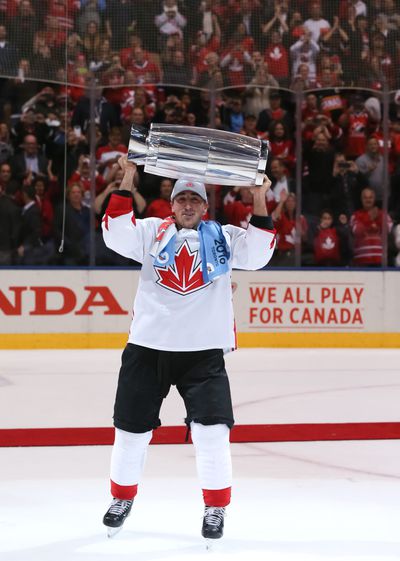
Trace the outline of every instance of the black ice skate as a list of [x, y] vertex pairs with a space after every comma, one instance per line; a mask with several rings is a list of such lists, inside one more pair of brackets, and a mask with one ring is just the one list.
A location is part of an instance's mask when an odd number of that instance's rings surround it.
[[208, 540], [212, 539], [220, 539], [223, 535], [225, 508], [223, 507], [218, 507], [206, 506], [204, 514], [202, 530], [202, 536]]
[[107, 534], [110, 538], [114, 536], [117, 532], [121, 530], [124, 523], [125, 519], [129, 516], [133, 502], [133, 500], [122, 500], [114, 498], [108, 510], [103, 518], [103, 523], [107, 528]]

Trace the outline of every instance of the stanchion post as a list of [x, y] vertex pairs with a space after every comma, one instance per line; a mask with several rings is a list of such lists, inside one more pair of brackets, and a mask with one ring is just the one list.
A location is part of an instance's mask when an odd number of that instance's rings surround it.
[[90, 82], [89, 96], [90, 100], [90, 118], [89, 131], [90, 153], [90, 226], [89, 249], [89, 266], [94, 267], [96, 263], [96, 251], [95, 247], [96, 225], [95, 207], [96, 187], [96, 117], [95, 109], [97, 96], [97, 88], [96, 79], [93, 77]]
[[295, 102], [296, 104], [295, 117], [296, 135], [295, 133], [296, 143], [296, 171], [295, 175], [296, 179], [296, 212], [295, 219], [296, 223], [295, 230], [296, 228], [295, 245], [295, 267], [301, 267], [302, 248], [301, 231], [302, 199], [302, 164], [303, 166], [302, 157], [302, 113], [303, 93], [300, 87], [298, 87], [295, 92]]
[[382, 267], [388, 267], [388, 234], [389, 236], [387, 219], [388, 213], [389, 187], [389, 92], [387, 79], [384, 76], [383, 83], [383, 97], [382, 101], [383, 105], [383, 173], [382, 181], [383, 189], [382, 210], [383, 212], [382, 235]]

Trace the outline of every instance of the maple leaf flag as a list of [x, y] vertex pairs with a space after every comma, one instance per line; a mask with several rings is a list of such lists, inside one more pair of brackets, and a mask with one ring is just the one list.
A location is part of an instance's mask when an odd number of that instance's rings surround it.
[[158, 278], [156, 283], [171, 291], [181, 295], [187, 295], [206, 287], [210, 282], [206, 283], [204, 282], [201, 269], [201, 261], [198, 257], [199, 250], [191, 251], [186, 239], [176, 253], [174, 263], [165, 268], [157, 266], [155, 268]]

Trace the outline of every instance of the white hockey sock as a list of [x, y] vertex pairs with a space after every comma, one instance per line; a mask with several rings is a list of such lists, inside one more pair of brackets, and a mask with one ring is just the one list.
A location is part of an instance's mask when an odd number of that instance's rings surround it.
[[141, 433], [132, 433], [116, 428], [115, 431], [115, 439], [111, 457], [111, 464], [110, 477], [112, 481], [118, 485], [125, 486], [130, 486], [138, 484], [144, 467], [146, 456], [148, 446], [152, 436], [152, 431]]
[[232, 468], [229, 437], [230, 433], [228, 426], [224, 424], [208, 425], [203, 425], [199, 423], [191, 422], [191, 428], [192, 440], [195, 447], [197, 471], [202, 489], [215, 490], [225, 489], [232, 486]]

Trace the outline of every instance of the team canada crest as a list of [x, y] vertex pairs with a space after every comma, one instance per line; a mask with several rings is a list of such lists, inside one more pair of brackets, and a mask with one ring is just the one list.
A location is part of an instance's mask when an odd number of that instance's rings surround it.
[[187, 295], [202, 289], [211, 283], [205, 283], [203, 279], [201, 268], [201, 263], [198, 250], [191, 251], [186, 239], [175, 254], [175, 260], [173, 264], [166, 268], [155, 266], [157, 277], [156, 283], [171, 291], [181, 295]]

